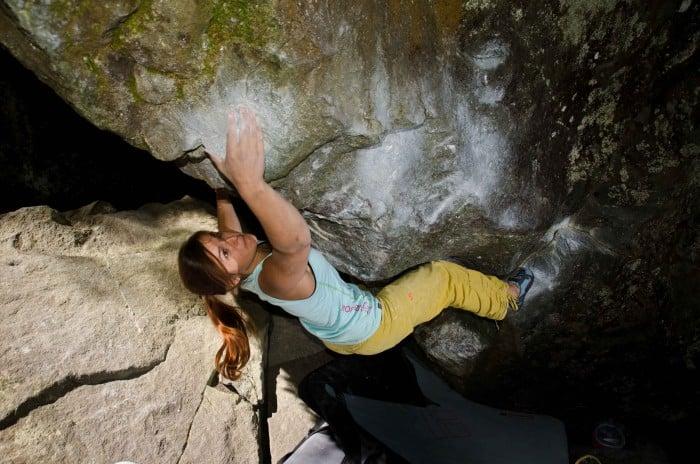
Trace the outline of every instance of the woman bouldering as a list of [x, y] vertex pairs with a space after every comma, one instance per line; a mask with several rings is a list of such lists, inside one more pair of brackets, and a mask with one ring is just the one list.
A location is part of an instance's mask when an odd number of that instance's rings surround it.
[[261, 242], [252, 234], [243, 232], [231, 203], [221, 193], [217, 194], [219, 232], [197, 231], [181, 246], [178, 259], [180, 276], [186, 288], [204, 298], [207, 312], [225, 341], [215, 360], [219, 372], [231, 379], [238, 377], [249, 356], [247, 326], [241, 311], [221, 301], [216, 296], [243, 289], [299, 318], [303, 327], [336, 353], [370, 355], [382, 352], [396, 345], [411, 333], [416, 326], [434, 318], [446, 307], [459, 308], [493, 320], [503, 320], [508, 311], [520, 308], [535, 277], [528, 269], [520, 268], [505, 281], [448, 261], [435, 261], [419, 266], [388, 285], [375, 295], [343, 280], [322, 253], [312, 247], [310, 231], [302, 216], [293, 206], [264, 181], [264, 150], [261, 130], [252, 111], [244, 108], [229, 115], [225, 158], [207, 154], [222, 175], [231, 182], [263, 227], [269, 242]]

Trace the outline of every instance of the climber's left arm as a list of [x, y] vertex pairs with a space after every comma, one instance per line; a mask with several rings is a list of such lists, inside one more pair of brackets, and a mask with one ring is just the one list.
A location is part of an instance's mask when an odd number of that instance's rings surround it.
[[241, 225], [230, 199], [230, 194], [225, 188], [220, 188], [216, 190], [216, 201], [217, 207], [218, 229], [220, 231], [227, 231], [242, 232]]

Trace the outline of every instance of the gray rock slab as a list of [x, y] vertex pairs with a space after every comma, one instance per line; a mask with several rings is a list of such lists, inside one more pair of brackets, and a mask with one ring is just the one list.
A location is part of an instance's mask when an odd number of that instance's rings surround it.
[[480, 318], [472, 314], [462, 310], [451, 308], [445, 310], [434, 319], [418, 326], [413, 333], [417, 342], [433, 361], [449, 373], [459, 378], [468, 378], [484, 351], [493, 343], [497, 329], [497, 324], [493, 321]]
[[[344, 271], [369, 281], [389, 278], [416, 264], [453, 253], [484, 255], [492, 270], [512, 255], [514, 246], [532, 242], [531, 230], [546, 227], [558, 213], [559, 194], [565, 192], [565, 176], [552, 177], [541, 165], [551, 163], [566, 168], [567, 149], [573, 145], [572, 126], [556, 101], [567, 101], [576, 93], [566, 78], [580, 69], [534, 59], [541, 47], [556, 44], [555, 54], [571, 54], [600, 22], [579, 23], [575, 42], [562, 40], [558, 22], [580, 19], [572, 11], [549, 7], [542, 11], [520, 7], [516, 16], [503, 12], [512, 8], [508, 2], [397, 2], [391, 9], [370, 1], [352, 10], [336, 8], [333, 2], [258, 2], [237, 6], [221, 3], [119, 1], [109, 7], [98, 5], [86, 10], [72, 0], [59, 8], [43, 2], [7, 1], [0, 15], [1, 42], [28, 67], [34, 70], [89, 120], [111, 130], [162, 160], [178, 160], [184, 172], [221, 187], [223, 181], [201, 151], [225, 152], [226, 113], [241, 103], [255, 109], [263, 128], [266, 150], [266, 180], [275, 182], [305, 215], [317, 245]], [[520, 147], [557, 130], [537, 154], [538, 163], [519, 163]], [[548, 104], [534, 124], [532, 95]], [[601, 0], [589, 8], [594, 13], [609, 2]], [[520, 27], [520, 19], [536, 22], [535, 27]], [[517, 34], [502, 34], [518, 27]], [[489, 20], [496, 15], [504, 24]], [[518, 170], [506, 169], [517, 162]]]
[[310, 430], [320, 418], [298, 397], [298, 386], [303, 377], [316, 368], [331, 360], [333, 356], [320, 342], [305, 331], [296, 319], [282, 316], [274, 315], [272, 319], [269, 359], [267, 370], [268, 397], [267, 401], [268, 427], [271, 460], [275, 462], [292, 450], [307, 434]]
[[[252, 357], [242, 376], [251, 386], [239, 389], [249, 399], [227, 390], [208, 400], [218, 405], [212, 416], [206, 405], [200, 408], [205, 388], [214, 370], [214, 356], [222, 341], [203, 312], [201, 301], [183, 288], [177, 272], [176, 252], [185, 238], [198, 229], [216, 229], [216, 220], [203, 204], [186, 198], [166, 205], [150, 204], [134, 211], [115, 212], [108, 204], [96, 202], [70, 212], [59, 212], [45, 206], [25, 208], [0, 216], [0, 351], [3, 361], [0, 371], [0, 453], [7, 462], [176, 462], [184, 450], [189, 436], [201, 438], [207, 432], [197, 432], [202, 423], [219, 424], [219, 429], [234, 427], [240, 431], [238, 447], [252, 450], [243, 457], [225, 462], [251, 462], [247, 456], [258, 456], [258, 420], [250, 414], [262, 398], [262, 377], [267, 328], [264, 312], [253, 314], [263, 338], [252, 337]], [[191, 462], [208, 460], [195, 454], [202, 450], [196, 446], [187, 451]], [[221, 456], [232, 456], [228, 445], [219, 441]], [[197, 424], [192, 424], [199, 409]]]
[[87, 378], [126, 377], [145, 370], [162, 361], [173, 338], [173, 321], [201, 312], [198, 299], [184, 289], [177, 274], [176, 251], [185, 236], [200, 228], [210, 227], [215, 221], [200, 204], [186, 199], [166, 205], [150, 206], [141, 210], [111, 214], [98, 213], [93, 204], [71, 213], [61, 213], [44, 206], [25, 208], [0, 216], [0, 311], [3, 321], [0, 331], [0, 348], [4, 361], [0, 374], [0, 384], [3, 394], [0, 401], [0, 420], [7, 421], [19, 409], [27, 408], [34, 398], [65, 391], [68, 383]]
[[137, 463], [177, 462], [187, 442], [190, 426], [202, 401], [207, 382], [212, 370], [211, 358], [218, 345], [218, 337], [206, 318], [201, 316], [177, 323], [174, 340], [167, 353], [165, 360], [144, 374], [133, 379], [111, 381], [98, 385], [86, 385], [78, 387], [52, 403], [37, 409], [0, 434], [0, 454], [8, 463], [39, 462], [115, 462], [125, 460]]
[[108, 214], [99, 213], [94, 204], [72, 213], [63, 214], [43, 206], [21, 209], [0, 217], [0, 289], [0, 310], [5, 321], [0, 330], [0, 345], [5, 361], [0, 372], [0, 383], [3, 393], [0, 403], [0, 420], [6, 420], [17, 407], [25, 407], [31, 398], [66, 388], [63, 383], [85, 377], [122, 376], [151, 367], [162, 360], [173, 337], [173, 321], [200, 312], [199, 300], [184, 289], [177, 274], [176, 250], [187, 235], [200, 228], [211, 227], [215, 220], [199, 204], [190, 200], [181, 200], [164, 207], [155, 205], [136, 211]]
[[223, 391], [216, 388], [206, 387], [203, 397], [195, 416], [185, 449], [178, 464], [197, 464], [205, 462], [209, 464], [251, 464], [260, 462], [259, 431], [259, 415], [255, 408], [248, 402], [228, 391]]
[[0, 328], [3, 363], [0, 373], [3, 394], [0, 405], [3, 420], [8, 418], [16, 408], [26, 406], [36, 397], [40, 397], [56, 389], [64, 389], [66, 382], [87, 377], [126, 376], [145, 370], [162, 361], [173, 336], [173, 327], [168, 318], [174, 316], [173, 308], [164, 311], [159, 321], [145, 314], [147, 307], [136, 300], [127, 301], [103, 260], [81, 257], [28, 256], [16, 254], [4, 255], [17, 263], [11, 266], [5, 263], [0, 278], [0, 310], [4, 322]]

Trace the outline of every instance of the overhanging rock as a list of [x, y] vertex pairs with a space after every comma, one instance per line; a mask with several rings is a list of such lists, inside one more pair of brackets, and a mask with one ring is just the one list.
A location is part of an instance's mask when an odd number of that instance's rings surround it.
[[[0, 13], [1, 42], [91, 122], [116, 133], [160, 159], [176, 161], [185, 172], [219, 186], [223, 183], [202, 152], [223, 153], [226, 114], [233, 105], [244, 104], [256, 110], [266, 137], [266, 178], [302, 211], [312, 230], [314, 242], [340, 270], [365, 280], [385, 280], [419, 263], [452, 255], [487, 273], [502, 273], [530, 256], [540, 285], [533, 310], [511, 318], [527, 349], [551, 350], [554, 340], [567, 347], [584, 339], [588, 330], [601, 330], [601, 317], [615, 327], [629, 327], [633, 323], [653, 328], [663, 311], [697, 323], [697, 316], [685, 312], [686, 304], [678, 269], [697, 269], [692, 253], [674, 251], [694, 248], [697, 236], [683, 230], [695, 224], [698, 185], [697, 84], [689, 76], [698, 74], [698, 2], [647, 2], [639, 0], [543, 1], [527, 3], [499, 0], [385, 2], [361, 1], [340, 9], [337, 2], [258, 1], [128, 0], [103, 3], [4, 0]], [[678, 324], [670, 332], [689, 345], [693, 324]], [[471, 370], [443, 358], [443, 367], [464, 373]], [[575, 327], [577, 339], [548, 335]], [[657, 305], [657, 289], [674, 296]]]
[[[506, 2], [361, 2], [343, 10], [334, 2], [140, 1], [130, 0], [85, 6], [84, 1], [28, 2], [6, 0], [0, 16], [3, 44], [94, 124], [114, 131], [163, 160], [177, 160], [185, 172], [219, 186], [222, 181], [201, 151], [224, 152], [225, 115], [233, 105], [246, 104], [257, 112], [266, 135], [266, 176], [303, 210], [314, 231], [314, 241], [340, 269], [368, 280], [386, 279], [419, 262], [449, 255], [470, 256], [485, 270], [505, 272], [516, 248], [526, 247], [569, 207], [569, 193], [585, 181], [568, 158], [578, 138], [577, 128], [596, 109], [584, 107], [588, 95], [603, 88], [571, 82], [589, 74], [595, 52], [615, 61], [632, 53], [634, 41], [648, 33], [641, 19], [636, 28], [605, 21], [610, 13], [619, 9], [613, 1], [590, 2], [586, 7], [548, 4], [525, 8]], [[623, 34], [631, 42], [614, 50], [592, 49], [588, 36]]]

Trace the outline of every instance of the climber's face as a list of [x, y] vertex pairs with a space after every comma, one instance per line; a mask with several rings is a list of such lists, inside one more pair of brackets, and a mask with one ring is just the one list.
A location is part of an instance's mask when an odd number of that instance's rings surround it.
[[255, 257], [257, 246], [257, 239], [254, 235], [237, 232], [227, 232], [210, 233], [201, 239], [203, 245], [209, 252], [212, 257], [216, 259], [218, 263], [231, 277], [231, 282], [234, 286], [238, 284], [242, 274], [246, 274], [253, 271], [251, 268]]

